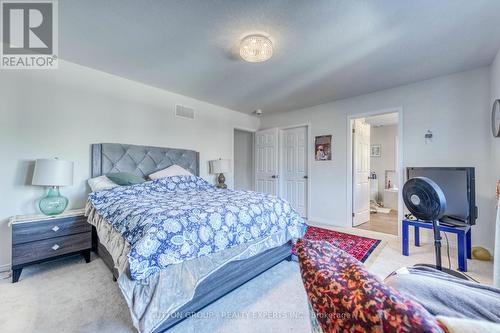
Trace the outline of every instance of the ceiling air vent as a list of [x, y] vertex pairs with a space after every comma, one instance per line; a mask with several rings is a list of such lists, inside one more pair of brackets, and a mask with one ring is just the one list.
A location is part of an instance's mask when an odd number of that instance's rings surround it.
[[194, 120], [195, 118], [195, 110], [192, 108], [180, 105], [176, 105], [175, 108], [175, 115], [178, 117]]

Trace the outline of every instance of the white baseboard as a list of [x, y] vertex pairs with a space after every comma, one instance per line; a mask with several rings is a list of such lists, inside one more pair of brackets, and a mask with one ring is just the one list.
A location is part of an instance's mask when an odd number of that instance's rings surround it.
[[0, 272], [4, 272], [12, 270], [11, 269], [11, 264], [9, 263], [7, 264], [0, 265]]

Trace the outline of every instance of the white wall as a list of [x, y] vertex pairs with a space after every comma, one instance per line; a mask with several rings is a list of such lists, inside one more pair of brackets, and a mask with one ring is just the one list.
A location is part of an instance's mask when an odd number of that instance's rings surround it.
[[239, 190], [252, 190], [254, 187], [253, 149], [254, 145], [253, 146], [254, 137], [252, 132], [250, 132], [239, 130], [234, 130], [234, 167], [233, 171], [234, 177], [234, 189]]
[[[347, 220], [347, 150], [347, 116], [396, 107], [403, 107], [403, 160], [405, 166], [469, 166], [476, 167], [476, 192], [479, 215], [478, 223], [473, 230], [473, 244], [493, 249], [494, 211], [495, 213], [494, 187], [491, 183], [490, 131], [489, 108], [490, 92], [489, 67], [437, 78], [361, 96], [282, 114], [268, 114], [262, 118], [262, 128], [291, 125], [308, 121], [311, 125], [312, 136], [333, 134], [333, 158], [331, 162], [314, 161], [311, 154], [311, 221], [340, 226], [351, 226], [351, 221]], [[429, 129], [434, 132], [434, 143], [425, 145], [424, 134]]]
[[[491, 66], [490, 78], [491, 82], [490, 106], [492, 106], [493, 101], [500, 98], [500, 49], [494, 61]], [[494, 183], [498, 180], [500, 180], [500, 138], [495, 138], [491, 135], [491, 145], [492, 167], [493, 167], [492, 174], [492, 183]], [[496, 231], [495, 249], [494, 258], [495, 256], [494, 278], [495, 286], [500, 288], [500, 214], [497, 222]]]
[[[490, 88], [491, 90], [490, 101], [491, 101], [489, 112], [491, 108], [493, 101], [500, 98], [500, 50], [491, 66], [491, 84]], [[491, 136], [492, 140], [492, 155], [494, 158], [494, 164], [495, 168], [493, 173], [494, 179], [500, 179], [500, 138], [495, 138]]]
[[[398, 208], [398, 195], [395, 193], [385, 191], [385, 170], [396, 170], [396, 153], [395, 155], [396, 147], [395, 141], [398, 134], [398, 125], [393, 125], [389, 126], [381, 126], [379, 127], [371, 126], [370, 139], [370, 144], [381, 144], [381, 157], [370, 157], [370, 170], [376, 172], [378, 179], [378, 190], [379, 196], [386, 207], [397, 210]], [[397, 186], [397, 177], [393, 177], [392, 184]]]
[[[70, 198], [70, 208], [79, 208], [84, 206], [87, 190], [86, 180], [90, 172], [90, 143], [109, 142], [193, 149], [200, 152], [200, 175], [213, 182], [214, 176], [208, 174], [208, 160], [219, 158], [233, 158], [233, 127], [258, 129], [259, 119], [234, 111], [148, 86], [71, 63], [60, 62], [60, 70], [1, 71], [0, 78], [0, 187], [0, 269], [10, 263], [11, 232], [7, 224], [7, 217], [18, 214], [36, 213], [35, 200], [44, 194], [44, 189], [30, 186], [30, 168], [34, 159], [55, 156], [75, 162], [74, 186], [62, 189], [63, 194]], [[175, 103], [187, 105], [196, 109], [197, 119], [193, 121], [174, 117]], [[230, 187], [233, 183], [232, 174], [227, 174], [227, 182]]]

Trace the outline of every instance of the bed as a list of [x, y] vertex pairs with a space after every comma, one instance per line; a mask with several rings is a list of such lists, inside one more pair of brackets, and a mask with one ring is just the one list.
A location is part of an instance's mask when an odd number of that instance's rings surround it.
[[[93, 249], [110, 269], [114, 279], [118, 281], [121, 290], [130, 308], [134, 325], [142, 332], [163, 332], [253, 278], [286, 259], [291, 260], [291, 236], [288, 232], [282, 231], [212, 254], [170, 265], [156, 274], [142, 276], [139, 280], [133, 278], [133, 272], [127, 259], [132, 250], [127, 242], [108, 222], [89, 201], [87, 205], [87, 214], [90, 222], [93, 226]], [[174, 164], [181, 166], [195, 175], [199, 176], [199, 153], [191, 150], [141, 146], [109, 143], [93, 144], [91, 150], [92, 161], [90, 174], [95, 177], [112, 172], [129, 172], [143, 177]], [[144, 301], [137, 300], [146, 297]]]

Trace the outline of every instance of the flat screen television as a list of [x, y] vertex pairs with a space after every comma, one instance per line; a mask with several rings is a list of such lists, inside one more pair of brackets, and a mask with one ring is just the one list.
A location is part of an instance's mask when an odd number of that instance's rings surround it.
[[427, 177], [437, 183], [444, 193], [446, 198], [447, 206], [444, 217], [441, 219], [441, 223], [455, 225], [475, 225], [478, 214], [475, 199], [475, 169], [472, 167], [407, 167], [407, 179], [418, 177]]

